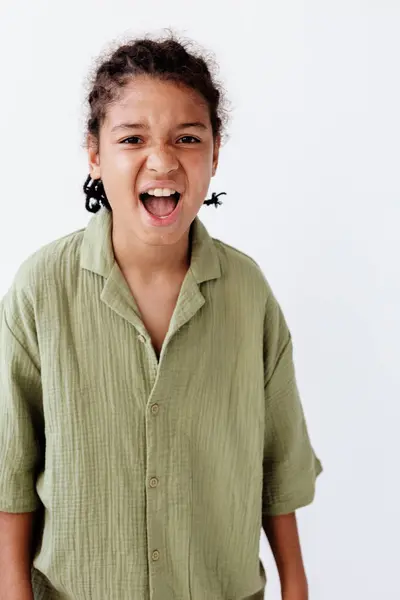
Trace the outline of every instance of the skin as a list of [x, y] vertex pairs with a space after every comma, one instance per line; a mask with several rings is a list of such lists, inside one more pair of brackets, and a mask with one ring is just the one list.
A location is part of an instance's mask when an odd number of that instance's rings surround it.
[[304, 566], [299, 537], [297, 521], [295, 512], [284, 515], [265, 517], [263, 527], [270, 545], [278, 570], [281, 588], [282, 600], [308, 600], [308, 583]]
[[[137, 76], [123, 88], [117, 101], [108, 108], [106, 118], [100, 129], [100, 143], [98, 148], [92, 139], [88, 137], [88, 153], [90, 172], [93, 179], [101, 178], [110, 204], [113, 210], [113, 241], [115, 257], [123, 270], [144, 280], [151, 273], [152, 280], [168, 277], [188, 267], [189, 228], [207, 196], [211, 178], [215, 175], [218, 163], [220, 136], [213, 136], [208, 106], [202, 96], [186, 87], [144, 76]], [[142, 185], [153, 180], [169, 179], [184, 187], [183, 208], [176, 223], [163, 227], [156, 227], [148, 223], [138, 195]], [[146, 129], [133, 128], [112, 130], [121, 123], [142, 123]], [[205, 128], [193, 127], [179, 128], [179, 124], [201, 122]]]
[[31, 573], [32, 555], [31, 548], [33, 525], [36, 513], [8, 513], [0, 512], [0, 600], [33, 600], [33, 592], [31, 582]]

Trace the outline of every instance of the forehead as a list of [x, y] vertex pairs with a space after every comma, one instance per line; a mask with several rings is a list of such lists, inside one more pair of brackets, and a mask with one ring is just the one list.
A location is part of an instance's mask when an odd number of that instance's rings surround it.
[[150, 126], [172, 126], [176, 122], [202, 120], [207, 126], [209, 122], [209, 112], [207, 103], [199, 93], [185, 86], [169, 81], [165, 81], [143, 76], [138, 76], [122, 88], [116, 101], [108, 107], [105, 122], [106, 127], [111, 129], [116, 123], [126, 119], [137, 122], [144, 122]]

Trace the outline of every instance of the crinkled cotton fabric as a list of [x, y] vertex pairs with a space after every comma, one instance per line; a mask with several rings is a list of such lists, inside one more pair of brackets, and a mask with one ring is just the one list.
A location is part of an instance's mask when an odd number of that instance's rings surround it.
[[295, 378], [291, 335], [279, 304], [258, 264], [245, 254], [210, 236], [197, 216], [192, 225], [190, 264], [158, 359], [130, 289], [114, 257], [112, 241], [112, 213], [103, 207], [84, 228], [44, 246], [22, 263], [0, 305], [0, 510], [13, 513], [36, 511], [32, 580], [36, 600], [215, 600], [262, 598], [267, 577], [259, 557], [260, 530], [267, 517], [292, 512], [314, 500], [316, 478], [323, 468], [311, 444]]

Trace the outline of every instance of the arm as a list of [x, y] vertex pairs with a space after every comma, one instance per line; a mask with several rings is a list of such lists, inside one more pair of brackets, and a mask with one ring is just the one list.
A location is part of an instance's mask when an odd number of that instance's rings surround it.
[[21, 513], [17, 514], [0, 512], [0, 600], [33, 600], [33, 594], [31, 580], [31, 541], [32, 537], [33, 513]]
[[265, 426], [263, 479], [262, 523], [273, 553], [280, 577], [283, 600], [308, 600], [308, 587], [301, 552], [295, 511], [311, 503], [314, 499], [316, 479], [322, 470], [322, 466], [312, 447], [297, 385], [294, 365], [292, 339], [283, 314], [278, 303], [271, 293], [266, 309], [264, 337], [265, 393]]
[[289, 514], [267, 517], [264, 522], [264, 529], [272, 551], [277, 567], [280, 579], [282, 596], [283, 600], [308, 600], [308, 585], [303, 563], [295, 512]]
[[[40, 470], [44, 460], [44, 439], [43, 412], [41, 408], [41, 387], [40, 368], [34, 335], [27, 316], [19, 310], [11, 293], [0, 304], [0, 600], [33, 600], [31, 573], [35, 511], [40, 505], [35, 486], [37, 474]], [[5, 310], [6, 302], [18, 335], [10, 329]]]

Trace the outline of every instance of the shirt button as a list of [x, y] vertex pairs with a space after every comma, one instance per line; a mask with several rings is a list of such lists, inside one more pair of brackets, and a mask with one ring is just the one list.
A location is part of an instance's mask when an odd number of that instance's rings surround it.
[[160, 555], [159, 551], [158, 550], [154, 550], [152, 553], [152, 559], [153, 561], [157, 561], [159, 559]]
[[157, 404], [153, 404], [151, 407], [151, 411], [153, 415], [156, 415], [159, 411], [159, 405]]
[[142, 335], [140, 335], [142, 334], [138, 335], [138, 339], [141, 343], [145, 343], [146, 342], [146, 338]]
[[154, 488], [157, 487], [157, 486], [159, 482], [157, 478], [155, 477], [154, 477], [150, 479], [150, 487]]

